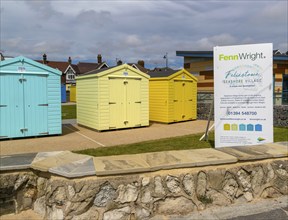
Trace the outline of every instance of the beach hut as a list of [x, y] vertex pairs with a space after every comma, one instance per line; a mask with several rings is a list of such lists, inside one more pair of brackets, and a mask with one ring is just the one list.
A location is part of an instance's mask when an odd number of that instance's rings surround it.
[[38, 136], [60, 134], [62, 133], [61, 118], [61, 93], [60, 82], [61, 72], [48, 66], [22, 56], [6, 60], [0, 62], [0, 139], [34, 136]]
[[70, 88], [70, 102], [76, 102], [76, 85], [71, 85]]
[[61, 84], [61, 101], [62, 103], [66, 103], [67, 99], [66, 98], [66, 85], [65, 84]]
[[149, 125], [149, 97], [148, 90], [149, 76], [146, 74], [126, 64], [125, 64], [114, 67], [91, 71], [76, 78], [77, 120], [78, 124], [98, 130], [105, 130], [136, 127], [147, 126]]
[[165, 69], [160, 70], [147, 73], [150, 75], [149, 90], [149, 110], [150, 120], [159, 122], [168, 123], [184, 121], [191, 120], [195, 120], [197, 117], [197, 80], [194, 76], [184, 69], [179, 70]]

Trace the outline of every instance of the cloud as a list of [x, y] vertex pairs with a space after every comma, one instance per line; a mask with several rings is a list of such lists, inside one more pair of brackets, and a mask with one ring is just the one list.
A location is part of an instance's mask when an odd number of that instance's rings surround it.
[[287, 1], [283, 1], [281, 2], [276, 2], [272, 5], [269, 5], [264, 8], [260, 14], [261, 17], [267, 19], [275, 21], [286, 21], [287, 23], [287, 17], [288, 11], [287, 13], [288, 7], [288, 3]]
[[32, 46], [31, 50], [35, 53], [40, 54], [44, 52], [45, 53], [50, 54], [63, 53], [67, 55], [73, 45], [74, 44], [68, 41], [63, 41], [63, 40], [59, 42], [57, 41], [42, 41], [37, 43]]
[[196, 42], [200, 50], [212, 50], [214, 46], [221, 46], [230, 45], [234, 44], [238, 42], [237, 39], [230, 34], [226, 33], [224, 33], [222, 34], [209, 37], [202, 38]]
[[17, 38], [13, 38], [1, 41], [4, 43], [0, 45], [2, 46], [3, 45], [4, 45], [8, 48], [13, 48], [13, 47], [15, 48], [21, 45], [22, 42], [23, 44], [23, 39], [22, 39], [18, 37]]
[[28, 57], [33, 58], [39, 57], [40, 56], [44, 53], [51, 56], [54, 59], [62, 59], [68, 57], [70, 53], [73, 46], [73, 42], [65, 41], [64, 40], [58, 41], [41, 41], [33, 43], [29, 42], [25, 39], [17, 37], [2, 41], [1, 45], [5, 45], [5, 47], [0, 49], [6, 51], [8, 50], [5, 48], [9, 48], [9, 54], [13, 54], [15, 56], [21, 55], [25, 55], [29, 54]]
[[125, 37], [124, 42], [127, 47], [136, 47], [142, 45], [143, 42], [140, 39], [137, 35], [129, 35]]
[[214, 46], [252, 43], [271, 42], [282, 51], [287, 50], [287, 2], [279, 1], [167, 1], [92, 1], [48, 0], [12, 1], [1, 1], [1, 50], [4, 50], [6, 55], [16, 56], [20, 54], [30, 57], [41, 56], [45, 51], [50, 58], [66, 60], [67, 56], [76, 57], [87, 60], [95, 60], [98, 53], [103, 55], [104, 60], [115, 63], [115, 57], [120, 58], [125, 62], [135, 62], [139, 59], [144, 59], [146, 64], [165, 66], [163, 56], [167, 51], [169, 59], [169, 66], [183, 66], [183, 58], [175, 55], [177, 50], [212, 50]]
[[111, 21], [111, 13], [108, 11], [102, 11], [102, 10], [98, 12], [92, 9], [90, 10], [84, 10], [79, 13], [76, 18], [76, 23], [77, 21], [78, 25], [88, 25], [86, 24], [92, 25], [95, 27], [102, 27], [107, 23]]
[[25, 2], [29, 8], [33, 10], [36, 14], [37, 12], [37, 16], [44, 19], [48, 19], [54, 16], [58, 16], [62, 14], [61, 13], [57, 11], [52, 7], [51, 0], [37, 0], [29, 1], [31, 0], [26, 0]]
[[288, 52], [288, 42], [282, 42], [284, 43], [279, 42], [281, 43], [274, 45], [274, 49], [282, 48], [279, 50], [283, 53]]

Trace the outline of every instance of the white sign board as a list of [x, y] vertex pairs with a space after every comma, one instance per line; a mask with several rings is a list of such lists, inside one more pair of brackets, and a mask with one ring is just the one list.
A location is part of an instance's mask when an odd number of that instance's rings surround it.
[[273, 142], [273, 51], [273, 47], [271, 43], [267, 44], [243, 45], [234, 46], [214, 47], [214, 102], [215, 124], [215, 147], [235, 146], [252, 145], [264, 143], [269, 143]]

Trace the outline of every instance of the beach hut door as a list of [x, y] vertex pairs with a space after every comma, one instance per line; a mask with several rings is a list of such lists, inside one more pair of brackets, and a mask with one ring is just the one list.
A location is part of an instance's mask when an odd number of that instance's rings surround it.
[[193, 111], [192, 107], [193, 99], [193, 88], [192, 81], [182, 81], [178, 80], [180, 81], [174, 81], [174, 121], [181, 121], [188, 120], [192, 119]]
[[175, 81], [174, 84], [174, 101], [173, 99], [174, 105], [174, 121], [182, 121], [184, 116], [183, 107], [184, 85], [183, 86], [182, 81]]
[[125, 120], [124, 115], [124, 94], [123, 96], [124, 91], [123, 80], [120, 78], [109, 78], [109, 127], [111, 129], [123, 127], [123, 121]]
[[141, 110], [141, 99], [140, 95], [141, 81], [140, 79], [130, 79], [126, 85], [127, 109], [126, 117], [128, 122], [129, 122], [128, 126], [130, 127], [134, 127], [141, 126], [141, 118], [140, 114]]
[[109, 127], [110, 129], [117, 128], [131, 127], [140, 126], [140, 111], [141, 107], [140, 92], [140, 79], [113, 78], [109, 78], [109, 108], [110, 120]]
[[23, 87], [19, 80], [19, 75], [15, 74], [11, 74], [1, 73], [0, 80], [0, 135], [0, 139], [3, 138], [16, 137], [20, 137], [24, 136], [20, 129], [22, 129], [24, 125], [23, 102]]
[[24, 110], [25, 130], [25, 136], [35, 136], [48, 134], [48, 114], [47, 91], [47, 75], [25, 75], [24, 92]]
[[193, 81], [187, 81], [185, 82], [184, 91], [184, 112], [185, 118], [186, 120], [190, 120], [196, 117], [192, 114], [195, 112], [196, 112], [196, 104], [195, 107], [193, 103], [196, 103], [196, 99], [195, 101], [194, 98], [193, 91], [194, 93], [193, 86]]
[[0, 134], [0, 138], [34, 136], [48, 134], [47, 115], [47, 110], [48, 106], [47, 99], [47, 75], [37, 75], [1, 74], [0, 81], [0, 112], [1, 117]]

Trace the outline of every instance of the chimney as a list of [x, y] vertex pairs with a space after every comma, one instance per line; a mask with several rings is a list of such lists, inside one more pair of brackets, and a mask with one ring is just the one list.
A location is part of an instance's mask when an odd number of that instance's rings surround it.
[[145, 60], [138, 60], [138, 65], [142, 66], [143, 68], [145, 64], [144, 61]]
[[98, 64], [102, 63], [102, 58], [101, 54], [98, 54], [97, 58]]
[[120, 60], [117, 61], [117, 66], [122, 65], [122, 61]]
[[47, 62], [47, 56], [44, 52], [43, 57], [43, 64], [46, 64]]
[[68, 63], [71, 64], [72, 62], [72, 60], [70, 56], [68, 59]]

